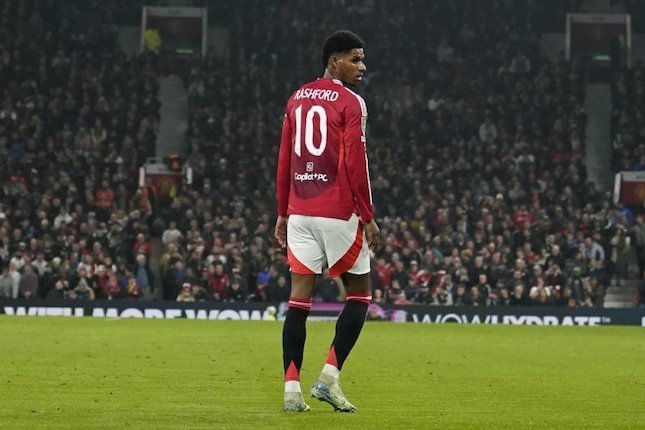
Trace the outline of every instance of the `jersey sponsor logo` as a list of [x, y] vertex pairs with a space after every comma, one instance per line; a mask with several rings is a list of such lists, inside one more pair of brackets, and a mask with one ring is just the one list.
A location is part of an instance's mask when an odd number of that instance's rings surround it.
[[307, 88], [303, 88], [296, 91], [294, 98], [296, 100], [308, 99], [315, 100], [322, 100], [326, 101], [333, 102], [337, 101], [339, 97], [339, 92], [332, 90], [319, 89]]
[[306, 171], [309, 172], [313, 172], [314, 170], [314, 163], [312, 162], [307, 162], [306, 165]]
[[328, 175], [323, 173], [296, 173], [298, 172], [294, 173], [294, 179], [299, 182], [317, 181], [328, 182]]

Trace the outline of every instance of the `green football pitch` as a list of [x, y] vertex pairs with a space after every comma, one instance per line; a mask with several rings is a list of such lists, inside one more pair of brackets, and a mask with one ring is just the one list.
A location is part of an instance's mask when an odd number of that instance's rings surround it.
[[[346, 396], [359, 408], [356, 414], [334, 413], [329, 405], [310, 399], [311, 411], [303, 414], [285, 414], [282, 410], [281, 322], [267, 322], [0, 317], [0, 429], [237, 429], [244, 428], [345, 429], [427, 429], [431, 428], [514, 429], [645, 428], [645, 332], [643, 328], [428, 325], [367, 323], [357, 345], [346, 364], [341, 379]], [[302, 377], [303, 390], [307, 391], [323, 365], [334, 327], [330, 322], [311, 322], [309, 327]]]

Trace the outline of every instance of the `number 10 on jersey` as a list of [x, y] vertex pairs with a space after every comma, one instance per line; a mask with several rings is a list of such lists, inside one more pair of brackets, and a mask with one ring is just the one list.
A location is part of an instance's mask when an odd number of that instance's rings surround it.
[[[305, 146], [309, 153], [315, 156], [320, 156], [325, 150], [327, 142], [327, 116], [323, 107], [318, 105], [312, 105], [306, 113], [304, 134]], [[301, 142], [302, 128], [302, 112], [303, 106], [301, 105], [295, 109], [295, 121], [296, 125], [295, 136], [294, 151], [296, 155], [301, 156], [302, 146]], [[317, 146], [314, 142], [314, 115], [319, 115], [319, 129], [320, 141]]]

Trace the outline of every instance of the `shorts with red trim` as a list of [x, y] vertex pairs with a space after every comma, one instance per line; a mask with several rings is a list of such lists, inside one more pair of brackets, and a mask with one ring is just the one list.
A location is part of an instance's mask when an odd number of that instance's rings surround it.
[[288, 259], [292, 272], [298, 274], [321, 274], [324, 267], [329, 267], [329, 273], [331, 277], [338, 276], [346, 272], [359, 275], [369, 273], [370, 269], [370, 260], [369, 251], [362, 223], [357, 215], [353, 214], [349, 220], [299, 215], [289, 215], [287, 231], [287, 249]]

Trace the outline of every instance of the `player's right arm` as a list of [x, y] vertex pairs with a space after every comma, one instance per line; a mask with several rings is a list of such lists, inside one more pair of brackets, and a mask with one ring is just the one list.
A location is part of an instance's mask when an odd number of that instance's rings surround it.
[[345, 113], [345, 136], [346, 166], [351, 189], [359, 211], [361, 219], [364, 224], [370, 249], [375, 250], [380, 240], [380, 231], [373, 217], [373, 207], [366, 146], [366, 135], [367, 109], [363, 100], [357, 96], [355, 101], [348, 106]]
[[278, 218], [276, 222], [275, 232], [275, 236], [282, 247], [286, 246], [287, 211], [288, 211], [289, 196], [291, 185], [291, 149], [292, 133], [290, 119], [287, 111], [283, 120], [281, 138], [278, 161], [276, 181], [276, 191], [278, 206]]

